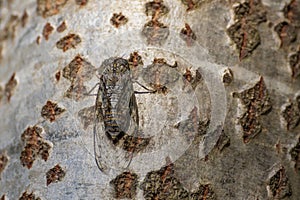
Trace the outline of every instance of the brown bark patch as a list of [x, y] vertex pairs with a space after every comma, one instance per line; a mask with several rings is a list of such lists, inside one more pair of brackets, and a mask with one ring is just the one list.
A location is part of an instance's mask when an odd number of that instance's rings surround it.
[[62, 49], [63, 51], [64, 52], [72, 48], [74, 48], [75, 49], [78, 44], [81, 43], [81, 39], [79, 35], [75, 34], [68, 34], [68, 35], [62, 38], [58, 41], [57, 40], [56, 46], [58, 49]]
[[44, 36], [45, 40], [48, 40], [50, 35], [53, 31], [54, 29], [52, 25], [48, 22], [49, 23], [46, 23], [43, 29], [43, 31], [42, 35]]
[[56, 183], [57, 182], [62, 181], [62, 180], [64, 177], [66, 173], [58, 163], [57, 165], [50, 169], [46, 174], [46, 182], [47, 186], [52, 183]]
[[239, 51], [239, 56], [240, 60], [241, 60], [249, 56], [257, 47], [260, 43], [260, 36], [258, 30], [258, 24], [263, 23], [261, 22], [266, 22], [266, 12], [260, 0], [248, 0], [243, 3], [239, 3], [238, 5], [233, 8], [235, 16], [234, 15], [235, 23], [227, 29], [227, 33], [231, 39], [236, 45], [236, 46]]
[[185, 23], [185, 28], [182, 29], [180, 33], [180, 37], [186, 42], [187, 46], [192, 46], [196, 40], [197, 38], [195, 34], [192, 30], [190, 26], [188, 25], [190, 24]]
[[119, 26], [124, 25], [128, 22], [128, 18], [127, 18], [120, 12], [119, 14], [115, 13], [113, 15], [111, 19], [110, 20], [111, 24], [117, 28], [119, 28]]
[[269, 195], [275, 199], [282, 199], [284, 198], [292, 195], [292, 192], [290, 184], [284, 168], [285, 167], [281, 167], [270, 179], [268, 183], [268, 187], [270, 191], [270, 193]]
[[65, 109], [61, 108], [57, 105], [58, 104], [51, 101], [47, 101], [46, 103], [47, 104], [43, 106], [41, 112], [41, 116], [45, 119], [49, 120], [51, 122], [55, 121], [56, 117], [66, 111]]
[[66, 27], [66, 22], [65, 21], [63, 22], [58, 26], [56, 30], [58, 30], [56, 31], [60, 33], [66, 30], [67, 26]]
[[58, 14], [63, 6], [67, 3], [68, 0], [37, 0], [37, 14], [44, 17], [44, 18], [52, 16]]
[[37, 126], [33, 126], [35, 127], [29, 127], [22, 133], [21, 137], [22, 141], [26, 144], [20, 156], [21, 164], [29, 169], [32, 167], [33, 163], [39, 155], [44, 161], [47, 161], [51, 147], [41, 136], [42, 130], [43, 129]]
[[8, 159], [9, 161], [8, 157], [5, 152], [1, 152], [0, 155], [0, 181], [1, 179], [1, 175], [4, 170], [6, 167], [8, 163]]
[[19, 199], [20, 200], [41, 200], [41, 198], [34, 196], [36, 195], [32, 193], [34, 192], [29, 193], [28, 194], [26, 190]]
[[115, 198], [120, 199], [127, 198], [131, 199], [135, 197], [138, 183], [138, 178], [137, 174], [129, 172], [123, 172], [123, 173], [119, 175], [109, 183], [114, 186], [115, 194]]
[[294, 167], [296, 171], [300, 172], [300, 138], [299, 136], [298, 142], [295, 147], [294, 147], [290, 150], [290, 154], [292, 159], [292, 161], [296, 162], [295, 163]]
[[239, 93], [234, 93], [234, 96], [239, 98], [240, 99], [242, 104], [246, 110], [239, 119], [239, 123], [241, 124], [243, 131], [243, 137], [244, 143], [248, 143], [252, 139], [258, 134], [261, 132], [262, 128], [260, 121], [260, 116], [266, 114], [270, 111], [272, 107], [269, 96], [263, 77], [260, 78], [260, 79], [254, 86]]

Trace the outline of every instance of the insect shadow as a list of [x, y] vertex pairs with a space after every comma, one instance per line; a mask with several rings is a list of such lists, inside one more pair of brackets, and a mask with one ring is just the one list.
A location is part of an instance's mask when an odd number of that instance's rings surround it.
[[[131, 72], [128, 61], [125, 59], [117, 57], [113, 57], [103, 61], [100, 67], [103, 70], [99, 77], [99, 82], [85, 95], [92, 96], [96, 96], [93, 133], [94, 133], [94, 154], [97, 165], [101, 172], [106, 172], [109, 167], [124, 168], [122, 167], [128, 168], [132, 160], [134, 153], [136, 153], [149, 144], [151, 138], [147, 138], [141, 137], [139, 126], [139, 116], [137, 103], [135, 94], [143, 94], [156, 93], [156, 91], [147, 88], [136, 81], [132, 80]], [[138, 84], [147, 91], [134, 91], [133, 86], [134, 82]], [[97, 94], [92, 94], [90, 93], [98, 87]]]

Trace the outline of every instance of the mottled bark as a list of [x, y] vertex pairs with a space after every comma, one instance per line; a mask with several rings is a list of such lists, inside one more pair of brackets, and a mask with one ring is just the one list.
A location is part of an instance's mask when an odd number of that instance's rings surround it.
[[[300, 57], [300, 0], [148, 0], [114, 1], [78, 0], [0, 0], [0, 199], [220, 199], [247, 199], [251, 200], [278, 199], [300, 199]], [[100, 112], [113, 105], [95, 104], [100, 78], [104, 69], [117, 70], [112, 59], [110, 64], [102, 61], [119, 57], [127, 59], [135, 92], [130, 100], [128, 117], [130, 124], [122, 134], [112, 137], [103, 128], [106, 115]], [[95, 161], [94, 148], [94, 134], [98, 135], [96, 146], [98, 167]], [[104, 96], [98, 93], [98, 99]]]

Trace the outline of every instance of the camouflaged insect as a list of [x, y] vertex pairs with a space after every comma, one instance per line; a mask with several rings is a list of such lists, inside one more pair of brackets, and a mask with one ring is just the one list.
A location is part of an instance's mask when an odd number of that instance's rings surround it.
[[[105, 60], [99, 69], [104, 69], [100, 76], [99, 86], [96, 101], [96, 113], [94, 129], [94, 148], [96, 163], [101, 171], [107, 171], [107, 166], [112, 167], [112, 163], [120, 161], [125, 162], [121, 165], [128, 167], [132, 158], [132, 151], [129, 159], [125, 154], [122, 149], [119, 153], [116, 149], [124, 136], [128, 134], [135, 136], [138, 131], [139, 122], [138, 113], [138, 109], [129, 66], [128, 61], [122, 58], [114, 58], [116, 57]], [[115, 149], [114, 153], [109, 149]]]

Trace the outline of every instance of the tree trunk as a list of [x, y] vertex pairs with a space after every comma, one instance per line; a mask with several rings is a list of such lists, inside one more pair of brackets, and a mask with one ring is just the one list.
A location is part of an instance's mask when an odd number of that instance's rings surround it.
[[[0, 0], [0, 183], [0, 199], [218, 199], [300, 199], [300, 82], [300, 50], [299, 46], [300, 0], [164, 0], [145, 1], [45, 0], [30, 0], [26, 1]], [[113, 135], [108, 131], [114, 129]]]

